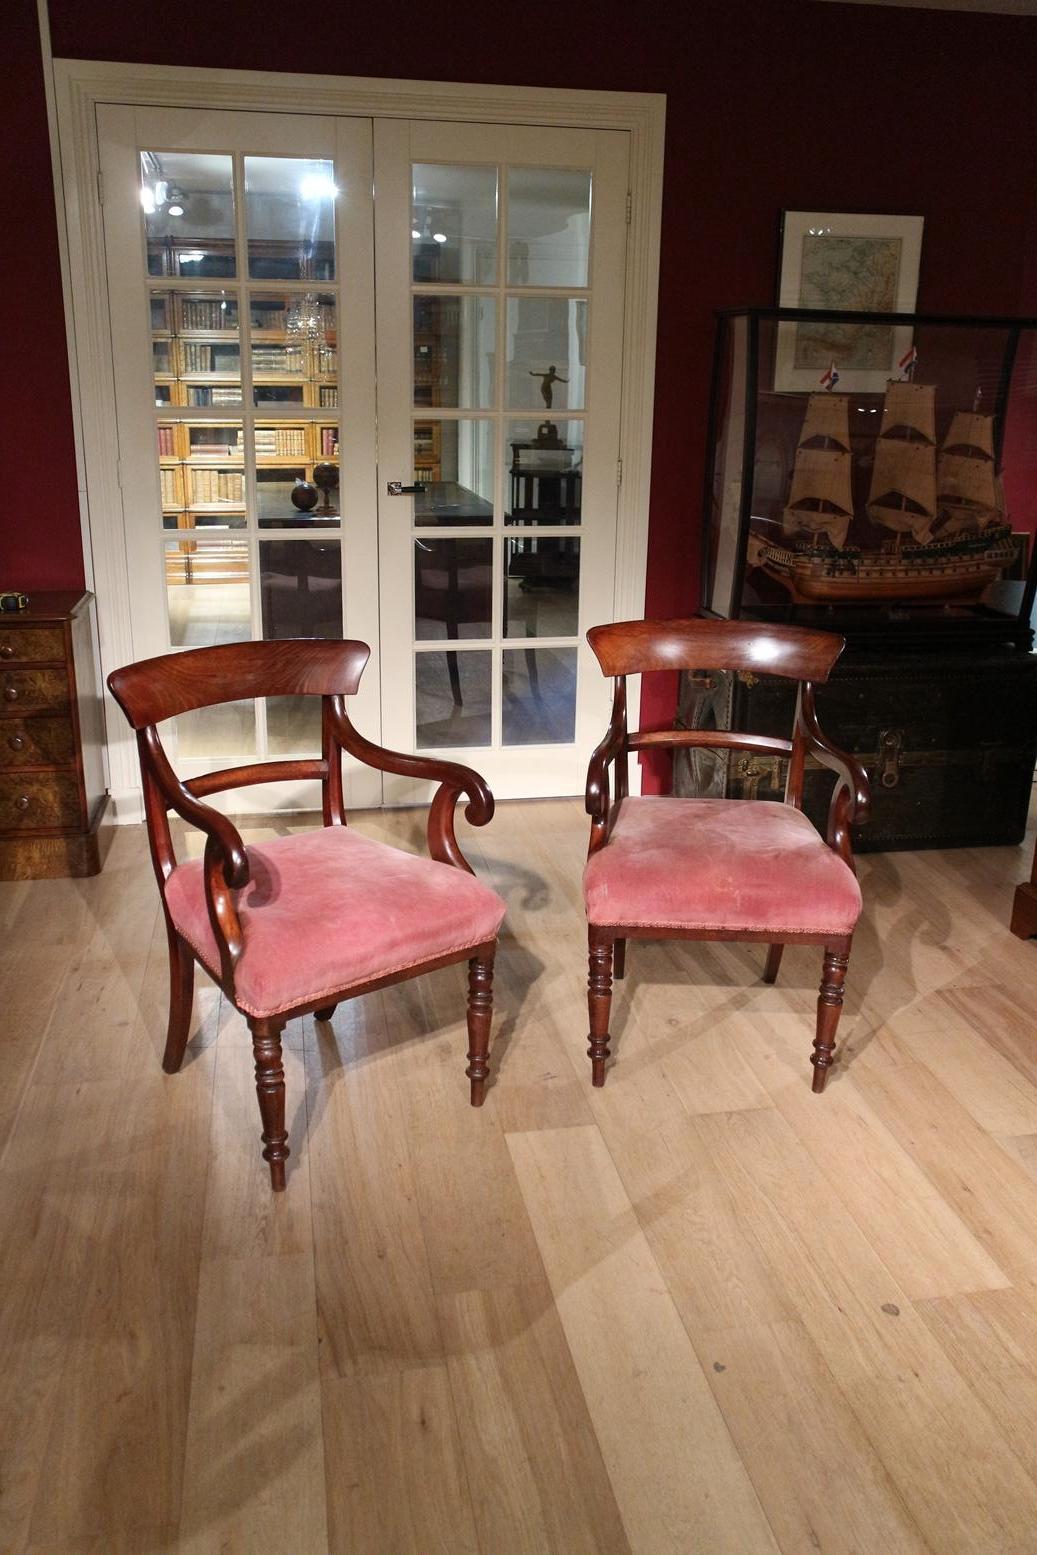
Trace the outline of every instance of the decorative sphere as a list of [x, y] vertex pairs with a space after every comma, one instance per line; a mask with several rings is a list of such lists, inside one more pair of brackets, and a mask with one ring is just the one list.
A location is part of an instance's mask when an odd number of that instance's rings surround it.
[[304, 481], [297, 481], [291, 491], [291, 500], [298, 510], [309, 512], [315, 506], [319, 499], [319, 493], [317, 488], [312, 482]]
[[315, 465], [313, 473], [314, 483], [326, 494], [338, 484], [339, 474], [338, 465], [328, 462], [323, 462]]

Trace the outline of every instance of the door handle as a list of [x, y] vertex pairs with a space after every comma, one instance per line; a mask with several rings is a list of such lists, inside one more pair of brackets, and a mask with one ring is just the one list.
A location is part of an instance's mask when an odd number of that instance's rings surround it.
[[418, 482], [410, 485], [406, 485], [399, 481], [388, 481], [387, 486], [387, 493], [391, 496], [422, 494], [427, 490], [425, 484]]

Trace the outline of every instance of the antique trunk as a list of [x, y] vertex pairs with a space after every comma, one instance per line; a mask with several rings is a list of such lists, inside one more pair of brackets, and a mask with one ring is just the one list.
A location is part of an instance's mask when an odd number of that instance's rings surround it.
[[[816, 697], [821, 725], [832, 740], [862, 758], [872, 782], [872, 817], [854, 840], [860, 851], [934, 847], [1016, 844], [1023, 838], [1037, 752], [1037, 658], [1008, 649], [936, 654], [859, 653], [845, 656]], [[732, 729], [788, 737], [791, 731], [795, 685], [772, 677], [705, 670], [682, 675], [677, 727]], [[786, 762], [754, 754], [695, 750], [677, 752], [673, 791], [678, 794], [781, 799], [784, 788]], [[807, 764], [804, 809], [823, 830], [833, 785], [832, 774]]]

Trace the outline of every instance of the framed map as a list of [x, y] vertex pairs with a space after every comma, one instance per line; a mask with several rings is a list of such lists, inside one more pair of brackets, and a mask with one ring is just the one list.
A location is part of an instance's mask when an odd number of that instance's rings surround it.
[[[923, 217], [848, 213], [785, 211], [782, 220], [778, 306], [805, 309], [913, 313], [916, 303]], [[912, 328], [821, 321], [779, 325], [774, 388], [780, 391], [806, 391], [823, 387], [822, 380], [834, 363], [841, 392], [882, 392], [912, 342]]]

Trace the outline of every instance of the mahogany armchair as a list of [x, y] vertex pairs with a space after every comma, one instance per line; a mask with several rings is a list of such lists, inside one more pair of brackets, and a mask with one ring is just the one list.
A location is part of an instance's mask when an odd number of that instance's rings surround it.
[[[832, 1061], [852, 936], [862, 906], [851, 847], [851, 824], [865, 821], [869, 804], [868, 777], [859, 762], [832, 746], [816, 722], [814, 682], [825, 682], [845, 643], [837, 634], [722, 620], [631, 621], [592, 628], [587, 636], [604, 674], [616, 677], [610, 727], [590, 760], [586, 793], [591, 832], [584, 891], [589, 927], [589, 1051], [594, 1086], [605, 1084], [613, 974], [623, 977], [626, 939], [749, 940], [769, 944], [764, 979], [774, 983], [786, 942], [816, 943], [825, 947], [813, 1055], [813, 1091], [823, 1091]], [[628, 733], [625, 676], [647, 672], [708, 669], [787, 677], [801, 682], [791, 740], [717, 730]], [[693, 747], [756, 751], [789, 758], [785, 802], [628, 796], [628, 753], [651, 747]], [[837, 774], [824, 840], [801, 810], [805, 761], [809, 756]], [[615, 802], [610, 804], [610, 770], [615, 767]]]
[[[455, 802], [467, 795], [466, 818], [476, 826], [490, 822], [495, 803], [479, 775], [454, 763], [391, 752], [366, 740], [351, 724], [344, 699], [356, 693], [371, 650], [361, 641], [294, 640], [230, 644], [181, 652], [128, 665], [109, 676], [109, 687], [137, 734], [150, 846], [167, 928], [170, 970], [170, 1008], [163, 1067], [169, 1074], [179, 1070], [190, 1032], [196, 959], [246, 1018], [253, 1040], [263, 1145], [274, 1191], [283, 1191], [288, 1154], [281, 1035], [288, 1018], [312, 1012], [318, 1020], [329, 1021], [338, 1002], [454, 962], [469, 961], [468, 1069], [473, 1107], [484, 1101], [496, 941], [505, 908], [501, 898], [475, 878], [455, 839]], [[319, 759], [270, 761], [218, 771], [182, 783], [170, 765], [157, 731], [159, 722], [188, 711], [242, 698], [310, 694], [322, 697], [322, 752]], [[427, 821], [428, 860], [362, 837], [347, 826], [341, 764], [344, 751], [378, 770], [439, 781]], [[232, 821], [203, 801], [207, 795], [261, 782], [308, 778], [321, 780], [323, 828], [246, 847]], [[168, 820], [169, 809], [205, 833], [204, 859], [177, 863]]]

